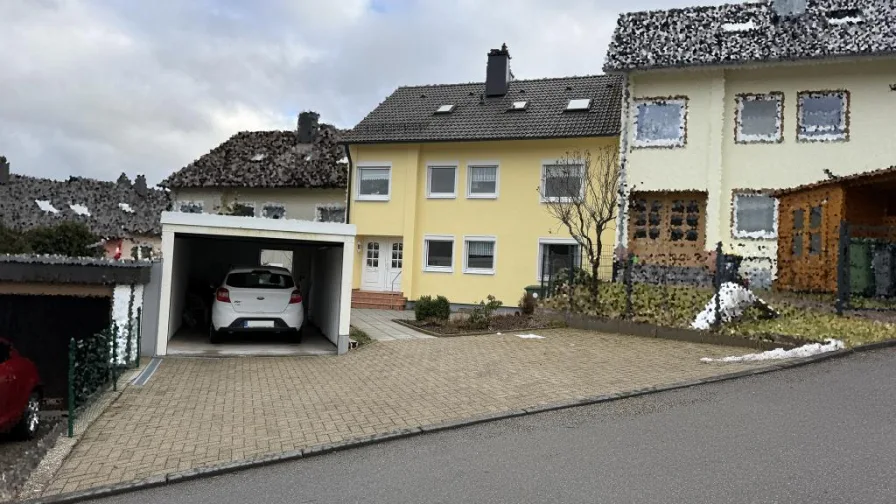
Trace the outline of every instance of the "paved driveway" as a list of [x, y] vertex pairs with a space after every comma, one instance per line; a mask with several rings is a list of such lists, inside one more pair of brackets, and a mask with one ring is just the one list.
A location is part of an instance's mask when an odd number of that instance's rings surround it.
[[90, 427], [43, 495], [79, 490], [197, 467], [245, 459], [359, 436], [594, 395], [625, 391], [740, 370], [756, 365], [744, 364], [725, 365], [699, 363], [699, 357], [749, 353], [739, 349], [564, 329], [539, 332], [546, 339], [522, 339], [512, 335], [376, 342], [340, 357], [166, 358], [145, 387], [129, 386], [115, 403]]

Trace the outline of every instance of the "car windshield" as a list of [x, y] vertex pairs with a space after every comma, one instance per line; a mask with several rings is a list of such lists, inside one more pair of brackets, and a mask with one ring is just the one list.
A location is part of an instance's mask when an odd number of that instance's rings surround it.
[[231, 273], [226, 280], [226, 284], [235, 288], [281, 289], [292, 288], [295, 286], [293, 280], [289, 275], [262, 270], [256, 271]]

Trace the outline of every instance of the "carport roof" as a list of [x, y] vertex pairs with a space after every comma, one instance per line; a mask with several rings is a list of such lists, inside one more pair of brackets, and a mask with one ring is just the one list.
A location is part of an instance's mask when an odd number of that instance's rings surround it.
[[112, 285], [119, 284], [145, 284], [149, 282], [151, 262], [134, 260], [113, 260], [102, 258], [80, 258], [52, 255], [0, 255], [0, 281], [21, 282], [42, 282], [55, 283]]
[[[163, 212], [161, 219], [164, 233], [166, 226], [177, 226], [201, 228], [212, 228], [225, 229], [233, 231], [261, 232], [299, 233], [312, 235], [329, 235], [340, 238], [336, 241], [342, 241], [346, 237], [354, 237], [357, 233], [356, 226], [352, 224], [310, 221], [290, 219], [272, 219], [253, 217], [187, 213], [181, 212]], [[204, 234], [201, 229], [197, 229], [196, 234]]]

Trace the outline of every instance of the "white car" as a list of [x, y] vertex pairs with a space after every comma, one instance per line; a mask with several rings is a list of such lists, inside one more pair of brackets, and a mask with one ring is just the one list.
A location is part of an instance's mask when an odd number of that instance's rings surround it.
[[213, 303], [209, 335], [211, 343], [217, 343], [222, 333], [230, 334], [263, 332], [292, 333], [296, 335], [297, 340], [301, 342], [304, 313], [302, 296], [289, 271], [282, 267], [260, 266], [258, 267], [236, 268], [229, 270], [222, 284], [215, 292], [215, 299]]

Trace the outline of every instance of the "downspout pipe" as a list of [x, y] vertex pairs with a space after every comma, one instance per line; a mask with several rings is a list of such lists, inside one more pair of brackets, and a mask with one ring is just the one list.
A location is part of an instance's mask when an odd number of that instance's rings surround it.
[[342, 145], [345, 151], [345, 155], [348, 161], [348, 166], [346, 194], [346, 224], [350, 223], [351, 197], [352, 180], [353, 168], [353, 164], [350, 151], [349, 144], [345, 142], [341, 142], [340, 145]]

